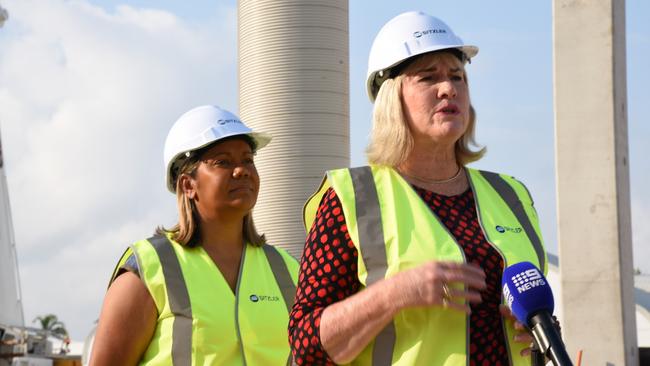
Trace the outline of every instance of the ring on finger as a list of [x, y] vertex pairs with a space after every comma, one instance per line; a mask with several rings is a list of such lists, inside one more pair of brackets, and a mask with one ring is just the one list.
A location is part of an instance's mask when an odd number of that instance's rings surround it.
[[443, 303], [446, 299], [446, 301], [451, 300], [451, 296], [449, 287], [448, 287], [447, 283], [443, 283], [442, 285], [443, 295]]

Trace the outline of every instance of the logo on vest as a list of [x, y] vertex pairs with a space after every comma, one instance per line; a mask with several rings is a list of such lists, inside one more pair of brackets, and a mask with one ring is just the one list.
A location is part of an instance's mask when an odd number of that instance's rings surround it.
[[249, 296], [249, 299], [253, 302], [262, 302], [267, 301], [275, 302], [280, 300], [278, 296], [261, 295], [257, 295], [253, 294]]
[[499, 225], [498, 224], [495, 228], [499, 233], [503, 233], [507, 232], [518, 233], [522, 232], [522, 228], [518, 227], [515, 228]]

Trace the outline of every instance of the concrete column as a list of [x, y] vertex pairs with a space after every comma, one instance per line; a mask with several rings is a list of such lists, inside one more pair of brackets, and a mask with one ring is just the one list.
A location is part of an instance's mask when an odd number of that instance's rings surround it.
[[265, 233], [270, 244], [285, 248], [296, 257], [301, 256], [306, 236], [302, 221], [303, 202], [317, 189], [326, 170], [349, 166], [349, 67], [348, 0], [238, 0], [239, 88], [240, 117], [252, 128], [271, 133], [274, 140], [258, 154], [256, 162], [261, 179], [261, 190], [254, 212], [254, 219], [261, 232]]
[[638, 365], [638, 360], [633, 289], [633, 261], [631, 236], [627, 125], [625, 34], [625, 0], [553, 0], [554, 61], [554, 82], [559, 245], [562, 292], [560, 297], [563, 308], [562, 328], [568, 352], [573, 358], [579, 349], [583, 350], [583, 365]]

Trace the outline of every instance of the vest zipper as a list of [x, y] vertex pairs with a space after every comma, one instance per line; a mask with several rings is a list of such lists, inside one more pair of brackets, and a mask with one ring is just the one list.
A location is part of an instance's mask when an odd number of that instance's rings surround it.
[[[467, 179], [473, 194], [476, 207], [477, 217], [479, 225], [483, 233], [487, 243], [500, 255], [504, 264], [504, 268], [508, 267], [507, 261], [504, 255], [500, 249], [490, 241], [482, 221], [478, 198], [475, 187], [471, 178], [471, 174], [466, 171]], [[509, 365], [512, 366], [513, 364], [512, 356], [512, 352], [510, 348], [509, 335], [507, 329], [505, 321], [502, 316], [502, 329], [506, 338], [505, 343], [506, 349], [508, 353], [508, 357]], [[503, 306], [504, 302], [503, 295], [501, 293], [501, 303]]]
[[247, 365], [243, 342], [241, 335], [240, 327], [239, 322], [239, 292], [241, 281], [243, 274], [246, 253], [247, 249], [247, 243], [244, 243], [240, 264], [237, 282], [235, 290], [235, 321], [236, 333], [238, 338], [240, 350], [242, 356], [243, 364], [245, 366]]

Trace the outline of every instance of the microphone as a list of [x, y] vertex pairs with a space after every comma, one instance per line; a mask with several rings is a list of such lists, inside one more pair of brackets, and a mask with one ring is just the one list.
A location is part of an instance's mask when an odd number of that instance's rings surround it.
[[531, 330], [537, 346], [544, 355], [550, 359], [555, 366], [574, 366], [567, 353], [565, 346], [555, 326], [552, 316], [554, 308], [554, 301], [551, 289], [542, 273], [531, 262], [520, 262], [506, 268], [503, 273], [502, 284], [503, 296], [508, 307], [519, 322], [528, 326]]

